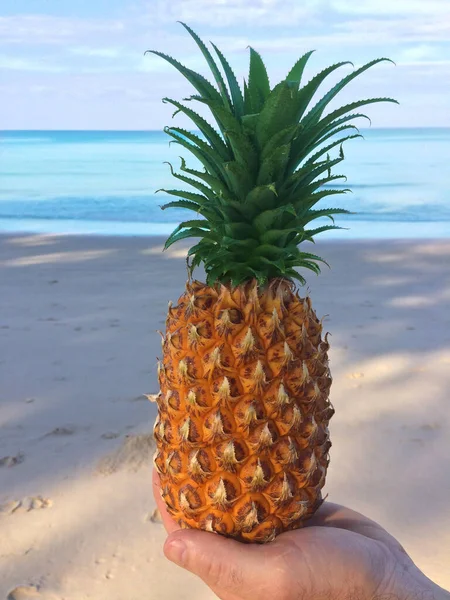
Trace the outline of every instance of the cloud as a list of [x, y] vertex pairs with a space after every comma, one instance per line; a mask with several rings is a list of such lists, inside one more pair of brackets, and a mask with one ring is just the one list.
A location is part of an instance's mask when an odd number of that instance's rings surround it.
[[207, 24], [211, 26], [223, 28], [234, 24], [271, 27], [275, 26], [290, 25], [300, 21], [304, 24], [320, 12], [320, 9], [328, 4], [328, 0], [268, 0], [173, 0], [169, 2], [165, 0], [153, 0], [147, 3], [149, 14], [154, 21], [172, 23], [179, 20], [192, 24]]
[[[21, 102], [25, 108], [21, 112], [41, 126], [39, 111], [33, 117], [36, 106], [52, 119], [55, 112], [57, 123], [78, 126], [88, 120], [95, 126], [117, 119], [118, 104], [124, 126], [138, 123], [139, 110], [155, 124], [162, 124], [171, 111], [160, 103], [161, 96], [182, 97], [191, 91], [188, 83], [165, 61], [153, 55], [143, 56], [146, 48], [153, 48], [170, 54], [187, 66], [211, 78], [206, 62], [191, 38], [176, 21], [181, 19], [194, 27], [205, 41], [212, 39], [227, 55], [240, 81], [248, 73], [248, 45], [262, 52], [273, 82], [283, 76], [299, 56], [309, 49], [319, 50], [311, 60], [306, 77], [337, 60], [353, 59], [357, 66], [375, 57], [385, 55], [395, 60], [398, 66], [380, 65], [359, 81], [363, 94], [384, 93], [403, 99], [403, 108], [392, 118], [392, 106], [382, 110], [387, 119], [418, 122], [429, 117], [407, 111], [406, 106], [435, 105], [433, 96], [445, 97], [450, 68], [450, 0], [283, 0], [128, 0], [122, 0], [121, 17], [116, 19], [105, 9], [103, 18], [27, 14], [0, 17], [0, 53], [1, 85], [10, 114], [17, 113], [15, 104]], [[70, 105], [77, 117], [59, 107]], [[78, 2], [77, 14], [88, 14]], [[433, 115], [428, 119], [443, 120], [448, 117]], [[338, 74], [343, 76], [350, 71], [344, 69]], [[58, 14], [64, 14], [62, 1]]]
[[75, 18], [70, 18], [42, 15], [24, 15], [0, 17], [0, 44], [8, 44], [47, 45], [66, 43], [71, 40], [78, 40], [88, 36], [102, 32], [115, 33], [123, 31], [124, 25], [122, 21], [104, 19], [100, 20]]
[[[442, 70], [448, 70], [450, 67], [450, 60], [436, 60], [432, 61], [420, 60], [409, 60], [397, 65], [403, 68], [422, 68], [425, 74], [431, 77], [442, 75]], [[448, 90], [448, 85], [446, 81], [444, 82], [438, 82], [434, 81], [434, 88], [440, 83]]]
[[440, 54], [439, 50], [436, 46], [432, 46], [428, 44], [420, 44], [414, 46], [403, 49], [398, 56], [398, 60], [402, 62], [411, 62], [422, 63], [426, 61], [436, 62], [440, 60]]
[[62, 72], [64, 69], [56, 65], [37, 60], [33, 60], [17, 57], [0, 55], [0, 69], [19, 71], [36, 71], [54, 73]]
[[354, 15], [370, 15], [383, 16], [404, 15], [408, 16], [415, 15], [423, 15], [427, 16], [431, 14], [438, 15], [450, 15], [450, 9], [448, 0], [360, 0], [358, 3], [353, 0], [331, 0], [331, 7], [338, 12]]
[[389, 19], [371, 18], [355, 19], [339, 22], [335, 24], [334, 30], [342, 35], [346, 35], [348, 40], [358, 41], [363, 44], [372, 43], [396, 45], [408, 42], [418, 42], [427, 43], [448, 42], [450, 37], [450, 13], [448, 19], [444, 19], [439, 15], [431, 14], [423, 17], [413, 16]]
[[119, 99], [130, 99], [134, 101], [148, 101], [150, 97], [148, 91], [137, 87], [133, 88], [125, 87], [111, 86], [113, 87], [106, 87], [96, 92], [96, 97], [104, 97], [110, 100]]
[[29, 91], [34, 94], [41, 95], [46, 94], [54, 94], [57, 89], [53, 86], [34, 84], [29, 87]]
[[422, 18], [450, 22], [450, 4], [448, 0], [361, 0], [357, 3], [353, 0], [171, 0], [144, 0], [151, 21], [155, 23], [173, 23], [178, 20], [184, 21], [190, 24], [204, 24], [216, 28], [224, 28], [232, 25], [270, 28], [277, 27], [300, 27], [299, 35], [303, 35], [306, 26], [331, 23], [337, 17], [344, 21], [349, 17], [353, 20], [355, 16], [373, 18], [379, 21], [385, 21], [386, 17], [406, 17], [415, 19]]
[[119, 48], [111, 47], [99, 47], [78, 46], [70, 48], [69, 52], [74, 55], [79, 56], [95, 57], [111, 59], [119, 57], [123, 55], [123, 51]]

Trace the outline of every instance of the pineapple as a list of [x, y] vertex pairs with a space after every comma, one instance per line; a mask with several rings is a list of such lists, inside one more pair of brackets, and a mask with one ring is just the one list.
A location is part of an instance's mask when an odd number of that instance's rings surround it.
[[[313, 99], [320, 84], [346, 62], [336, 63], [302, 85], [303, 72], [312, 51], [300, 58], [283, 81], [271, 88], [264, 63], [257, 52], [250, 48], [250, 71], [242, 90], [223, 53], [212, 43], [225, 77], [208, 49], [194, 31], [183, 24], [200, 48], [212, 72], [217, 86], [164, 53], [152, 51], [176, 67], [199, 92], [186, 100], [206, 105], [217, 124], [217, 128], [184, 103], [168, 98], [163, 99], [190, 118], [203, 137], [179, 127], [165, 127], [165, 131], [203, 165], [203, 170], [189, 168], [183, 158], [179, 173], [169, 166], [174, 177], [192, 188], [163, 190], [178, 198], [161, 208], [186, 208], [196, 213], [195, 219], [182, 222], [170, 236], [164, 247], [187, 238], [200, 238], [189, 250], [189, 280], [176, 306], [169, 305], [159, 376], [158, 414], [154, 429], [157, 448], [154, 461], [160, 479], [162, 496], [170, 513], [182, 527], [198, 528], [250, 542], [268, 542], [281, 532], [301, 527], [320, 505], [329, 461], [330, 440], [328, 425], [334, 410], [329, 399], [331, 377], [328, 362], [329, 343], [308, 296], [301, 298], [295, 283], [306, 284], [298, 268], [320, 273], [321, 258], [298, 247], [326, 230], [337, 229], [332, 216], [349, 212], [341, 208], [314, 208], [320, 200], [349, 191], [329, 185], [344, 176], [331, 172], [344, 158], [342, 143], [360, 135], [352, 120], [366, 115], [353, 111], [367, 104], [396, 101], [386, 97], [358, 100], [324, 115], [328, 103], [354, 78], [386, 58], [374, 60], [348, 74], [314, 104]], [[192, 270], [203, 263], [207, 283], [192, 280]], [[329, 217], [333, 223], [308, 227], [318, 217]], [[328, 153], [338, 148], [336, 158]]]

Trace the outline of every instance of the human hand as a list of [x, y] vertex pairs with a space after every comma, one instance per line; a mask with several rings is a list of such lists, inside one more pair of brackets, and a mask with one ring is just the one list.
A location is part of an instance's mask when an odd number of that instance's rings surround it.
[[425, 577], [412, 561], [397, 540], [375, 522], [354, 511], [326, 501], [304, 528], [279, 535], [273, 542], [264, 545], [244, 544], [222, 536], [198, 530], [181, 530], [168, 513], [159, 492], [159, 478], [155, 470], [153, 476], [154, 495], [164, 524], [169, 535], [164, 546], [164, 553], [168, 559], [197, 575], [210, 587], [221, 600], [352, 600], [449, 600], [450, 595]]

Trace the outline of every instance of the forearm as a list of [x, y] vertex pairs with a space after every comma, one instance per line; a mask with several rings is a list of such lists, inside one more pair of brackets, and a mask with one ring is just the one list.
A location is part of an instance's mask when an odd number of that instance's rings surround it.
[[[400, 589], [398, 595], [393, 595], [392, 600], [416, 600], [450, 600], [450, 593], [445, 590], [434, 583], [429, 581], [423, 585], [408, 584], [403, 587], [403, 589]], [[385, 598], [383, 597], [378, 600], [391, 600], [390, 596]]]

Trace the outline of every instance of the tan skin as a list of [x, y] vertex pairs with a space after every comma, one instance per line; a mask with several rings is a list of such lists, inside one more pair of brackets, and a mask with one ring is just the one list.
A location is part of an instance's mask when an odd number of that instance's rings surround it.
[[211, 533], [195, 530], [181, 530], [168, 513], [159, 493], [159, 477], [154, 470], [153, 483], [154, 495], [165, 527], [169, 535], [164, 546], [164, 553], [168, 559], [199, 576], [221, 600], [450, 600], [450, 594], [429, 580], [414, 564], [397, 540], [375, 522], [352, 510], [326, 501], [304, 528], [279, 535], [273, 542], [263, 545], [242, 543]]

